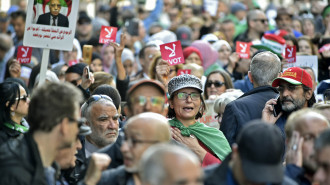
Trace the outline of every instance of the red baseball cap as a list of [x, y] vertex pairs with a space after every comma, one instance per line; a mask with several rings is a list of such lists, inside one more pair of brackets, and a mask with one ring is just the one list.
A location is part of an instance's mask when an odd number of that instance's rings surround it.
[[281, 80], [284, 80], [289, 83], [296, 85], [300, 85], [302, 84], [312, 89], [313, 85], [312, 79], [310, 75], [304, 69], [297, 67], [292, 67], [283, 72], [283, 74], [279, 77], [274, 79], [272, 83], [273, 88], [274, 87], [278, 87]]

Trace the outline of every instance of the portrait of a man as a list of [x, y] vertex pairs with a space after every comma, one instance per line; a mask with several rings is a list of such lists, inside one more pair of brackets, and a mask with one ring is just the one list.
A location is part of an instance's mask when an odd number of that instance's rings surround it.
[[47, 25], [54, 26], [65, 27], [69, 27], [69, 23], [68, 18], [60, 13], [61, 7], [61, 5], [60, 0], [50, 0], [49, 6], [50, 12], [43, 14], [38, 17], [37, 24]]

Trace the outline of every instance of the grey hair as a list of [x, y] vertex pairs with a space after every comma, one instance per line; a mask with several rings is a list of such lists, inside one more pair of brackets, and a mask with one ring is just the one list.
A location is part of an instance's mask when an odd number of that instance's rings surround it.
[[281, 71], [281, 61], [277, 55], [269, 51], [267, 51], [259, 53], [252, 58], [250, 66], [250, 69], [253, 81], [259, 86], [271, 85], [271, 83], [278, 75]]
[[154, 145], [147, 149], [147, 150], [143, 155], [141, 159], [139, 168], [139, 172], [141, 179], [143, 185], [147, 184], [152, 185], [162, 185], [163, 183], [168, 177], [165, 167], [166, 164], [164, 162], [165, 157], [169, 155], [173, 155], [176, 157], [182, 158], [190, 161], [197, 164], [197, 166], [201, 166], [199, 160], [195, 154], [191, 151], [182, 147], [171, 144], [156, 144], [158, 145]]
[[213, 107], [215, 112], [219, 114], [223, 114], [225, 110], [225, 108], [228, 104], [244, 94], [241, 90], [235, 90], [233, 91], [229, 91], [222, 94], [216, 99], [214, 103], [214, 107]]
[[91, 102], [92, 103], [87, 104], [87, 102], [84, 103], [81, 107], [81, 117], [87, 118], [86, 119], [87, 121], [91, 123], [91, 110], [94, 104], [98, 103], [102, 104], [106, 104], [109, 103], [113, 105], [114, 106], [115, 106], [113, 102], [109, 100], [101, 98], [100, 100]]

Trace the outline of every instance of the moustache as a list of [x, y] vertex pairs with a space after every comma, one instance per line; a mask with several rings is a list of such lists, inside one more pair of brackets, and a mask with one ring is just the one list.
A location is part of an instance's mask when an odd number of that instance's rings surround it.
[[105, 135], [110, 134], [116, 134], [117, 136], [118, 130], [112, 129], [108, 130], [105, 132]]
[[283, 97], [282, 101], [280, 102], [283, 103], [284, 101], [288, 101], [293, 102], [293, 99], [288, 97]]

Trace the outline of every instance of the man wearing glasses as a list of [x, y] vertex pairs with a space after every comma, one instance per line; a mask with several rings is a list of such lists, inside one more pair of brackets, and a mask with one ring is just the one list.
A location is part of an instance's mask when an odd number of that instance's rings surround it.
[[237, 36], [234, 40], [234, 42], [239, 41], [245, 42], [260, 41], [263, 34], [269, 29], [268, 24], [268, 20], [264, 12], [260, 10], [250, 10], [247, 15], [247, 23], [248, 29], [243, 33]]
[[[316, 100], [312, 88], [313, 88], [313, 84], [311, 76], [304, 69], [297, 67], [292, 67], [283, 72], [283, 73], [280, 77], [276, 78], [272, 83], [272, 87], [277, 87], [280, 95], [278, 99], [271, 99], [267, 101], [264, 108], [262, 112], [262, 119], [270, 123], [276, 124], [280, 128], [284, 136], [284, 128], [287, 118], [292, 112], [308, 107], [312, 107]], [[276, 107], [280, 107], [277, 110]]]
[[60, 0], [50, 0], [49, 7], [50, 12], [43, 14], [39, 16], [36, 24], [48, 25], [53, 26], [65, 27], [69, 27], [69, 23], [68, 18], [60, 13], [61, 7], [61, 5]]
[[17, 184], [38, 184], [43, 185], [52, 184], [55, 180], [55, 170], [50, 166], [54, 161], [56, 156], [60, 150], [67, 148], [71, 148], [76, 142], [77, 137], [81, 123], [79, 113], [79, 104], [82, 100], [82, 93], [72, 85], [67, 83], [57, 83], [51, 82], [46, 84], [35, 90], [31, 99], [27, 120], [30, 124], [29, 132], [16, 140], [10, 140], [2, 145], [0, 151], [0, 172], [3, 176], [0, 180], [0, 184], [4, 185]]
[[253, 85], [253, 89], [247, 92], [237, 99], [230, 103], [226, 106], [220, 127], [220, 129], [224, 134], [231, 146], [236, 140], [237, 134], [241, 129], [243, 125], [252, 120], [257, 119], [261, 119], [262, 115], [262, 111], [267, 101], [272, 98], [275, 98], [278, 93], [276, 89], [270, 86], [273, 79], [280, 75], [281, 67], [281, 62], [278, 56], [269, 51], [265, 51], [257, 54], [252, 58], [250, 66], [250, 71], [248, 72], [248, 76]]

